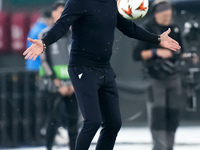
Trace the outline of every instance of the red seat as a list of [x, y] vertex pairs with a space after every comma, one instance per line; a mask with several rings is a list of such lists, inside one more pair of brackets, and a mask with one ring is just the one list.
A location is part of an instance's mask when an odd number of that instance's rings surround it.
[[11, 46], [13, 51], [16, 52], [20, 52], [20, 53], [24, 51], [26, 48], [26, 41], [29, 28], [29, 19], [27, 14], [22, 12], [20, 13], [16, 13], [11, 16]]
[[9, 50], [10, 48], [10, 21], [9, 14], [5, 12], [0, 12], [0, 52], [5, 52]]
[[39, 17], [39, 12], [33, 12], [30, 17], [30, 27], [32, 27]]

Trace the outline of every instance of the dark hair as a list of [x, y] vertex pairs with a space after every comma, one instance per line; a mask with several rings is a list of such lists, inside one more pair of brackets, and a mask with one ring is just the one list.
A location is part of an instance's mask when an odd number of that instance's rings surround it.
[[51, 10], [48, 8], [44, 8], [39, 11], [40, 17], [47, 18], [51, 18]]
[[151, 8], [151, 12], [154, 13], [163, 11], [168, 9], [172, 9], [171, 3], [167, 0], [156, 0], [152, 3]]
[[60, 7], [64, 7], [65, 5], [65, 1], [58, 1], [54, 3], [53, 6], [53, 10], [57, 10], [59, 6]]

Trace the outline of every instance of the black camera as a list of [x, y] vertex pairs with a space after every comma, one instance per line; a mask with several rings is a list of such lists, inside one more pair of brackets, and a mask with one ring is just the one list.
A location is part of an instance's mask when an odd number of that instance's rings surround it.
[[186, 92], [186, 98], [187, 96], [186, 103], [186, 110], [191, 111], [196, 111], [197, 109], [197, 99], [196, 92], [199, 88], [200, 90], [200, 82], [199, 78], [200, 74], [199, 61], [199, 47], [200, 49], [199, 43], [200, 37], [199, 39], [200, 30], [198, 22], [195, 21], [193, 17], [192, 19], [185, 23], [184, 28], [184, 38], [186, 45], [186, 49], [189, 51], [187, 51], [183, 54], [181, 58], [182, 58], [181, 64], [182, 68], [183, 80], [183, 87], [185, 88]]

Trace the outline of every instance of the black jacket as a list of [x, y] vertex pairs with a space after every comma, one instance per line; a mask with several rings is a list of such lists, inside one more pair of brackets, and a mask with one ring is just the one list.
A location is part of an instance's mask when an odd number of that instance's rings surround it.
[[[176, 51], [177, 52], [172, 51], [173, 55], [173, 57], [165, 60], [159, 57], [155, 57], [145, 61], [142, 60], [141, 53], [142, 51], [147, 50], [154, 48], [162, 48], [158, 45], [157, 45], [150, 43], [139, 41], [134, 49], [133, 54], [133, 59], [137, 61], [143, 61], [146, 71], [152, 76], [156, 78], [163, 78], [167, 77], [176, 73], [175, 63], [180, 59], [180, 56], [183, 52], [183, 48], [180, 49], [182, 50]], [[152, 33], [160, 35], [161, 34], [169, 28], [171, 28], [171, 33], [168, 35], [177, 41], [182, 47], [181, 33], [180, 29], [177, 25], [173, 24], [172, 24], [168, 26], [162, 26], [156, 23], [155, 19], [150, 18], [144, 25], [144, 28]]]
[[112, 54], [112, 50], [114, 35], [115, 28], [117, 28], [121, 31], [126, 35], [130, 37], [149, 42], [156, 44], [158, 44], [158, 36], [150, 33], [136, 25], [136, 24], [129, 20], [124, 19], [118, 12], [117, 7], [117, 2], [114, 0], [68, 0], [66, 4], [63, 12], [60, 19], [56, 22], [52, 28], [46, 35], [43, 39], [44, 43], [48, 46], [56, 41], [63, 36], [72, 24], [72, 44], [69, 65], [84, 65], [105, 66], [110, 65], [110, 59]]

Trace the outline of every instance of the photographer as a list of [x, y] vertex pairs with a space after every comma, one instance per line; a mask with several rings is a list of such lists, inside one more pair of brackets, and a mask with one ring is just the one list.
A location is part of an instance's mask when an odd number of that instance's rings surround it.
[[[142, 42], [138, 42], [138, 45], [134, 49], [133, 58], [137, 61], [143, 61], [146, 75], [145, 76], [145, 81], [150, 82], [149, 94], [150, 96], [147, 102], [147, 108], [149, 124], [153, 140], [153, 150], [172, 150], [174, 143], [175, 133], [179, 123], [180, 116], [180, 112], [182, 107], [183, 101], [181, 97], [182, 93], [181, 82], [181, 78], [176, 69], [176, 64], [180, 58], [180, 57], [183, 52], [183, 48], [179, 51], [173, 52], [170, 50], [153, 44]], [[179, 42], [182, 47], [180, 30], [179, 27], [172, 23], [172, 9], [171, 5], [168, 1], [164, 0], [155, 0], [152, 5], [152, 10], [153, 16], [146, 22], [144, 27], [149, 31], [156, 34], [159, 34], [169, 28], [173, 29], [171, 30], [170, 36]]]

